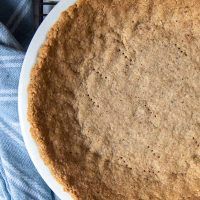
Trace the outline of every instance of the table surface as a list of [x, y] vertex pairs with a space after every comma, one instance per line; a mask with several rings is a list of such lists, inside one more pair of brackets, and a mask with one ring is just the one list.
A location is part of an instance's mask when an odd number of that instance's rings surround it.
[[[33, 0], [34, 6], [34, 12], [35, 26], [36, 30], [41, 22], [51, 10], [54, 6], [55, 5], [50, 5], [51, 3], [54, 4], [59, 2], [61, 0], [35, 0], [34, 2]], [[41, 4], [43, 3], [42, 10], [41, 8]], [[41, 16], [44, 15], [43, 17]], [[46, 5], [47, 4], [49, 5]]]

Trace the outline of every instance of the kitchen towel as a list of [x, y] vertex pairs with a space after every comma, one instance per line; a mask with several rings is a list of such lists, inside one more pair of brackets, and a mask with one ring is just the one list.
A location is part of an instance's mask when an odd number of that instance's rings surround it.
[[18, 115], [17, 105], [18, 85], [21, 67], [24, 57], [25, 52], [34, 32], [34, 21], [32, 1], [30, 0], [1, 0], [0, 3], [0, 200], [8, 200], [12, 199], [17, 200], [51, 200], [58, 199], [42, 179], [36, 170], [32, 163], [26, 150], [20, 130]]

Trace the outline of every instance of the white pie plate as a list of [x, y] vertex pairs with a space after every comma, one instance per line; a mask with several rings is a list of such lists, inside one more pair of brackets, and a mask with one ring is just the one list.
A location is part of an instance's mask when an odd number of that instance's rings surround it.
[[62, 200], [73, 200], [69, 193], [64, 192], [62, 185], [60, 185], [52, 175], [47, 167], [42, 160], [38, 150], [38, 147], [32, 137], [30, 131], [30, 124], [27, 118], [28, 98], [28, 94], [27, 90], [30, 80], [30, 76], [31, 70], [35, 64], [39, 49], [44, 42], [47, 34], [50, 29], [58, 19], [62, 11], [66, 10], [70, 6], [72, 5], [77, 1], [73, 0], [61, 0], [52, 10], [42, 23], [35, 34], [30, 44], [25, 57], [22, 67], [19, 84], [18, 93], [18, 105], [19, 119], [22, 133], [25, 144], [31, 159], [34, 165], [41, 176], [47, 184], [58, 197]]

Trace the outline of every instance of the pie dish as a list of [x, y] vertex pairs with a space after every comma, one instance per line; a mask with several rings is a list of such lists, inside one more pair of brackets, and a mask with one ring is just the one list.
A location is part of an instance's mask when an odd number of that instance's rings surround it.
[[51, 27], [55, 24], [59, 17], [62, 12], [75, 3], [75, 0], [62, 0], [54, 7], [38, 28], [27, 50], [22, 67], [20, 76], [18, 92], [18, 109], [21, 131], [26, 148], [33, 163], [35, 167], [43, 179], [60, 200], [72, 200], [71, 196], [68, 192], [64, 191], [62, 186], [54, 177], [47, 166], [44, 163], [39, 152], [38, 146], [35, 141], [31, 135], [30, 130], [30, 124], [27, 118], [28, 102], [28, 91], [27, 89], [30, 82], [30, 74], [33, 67], [35, 65], [39, 49], [45, 41], [47, 34]]
[[133, 0], [80, 0], [61, 14], [60, 18], [50, 30], [46, 39], [38, 54], [37, 61], [31, 73], [31, 79], [28, 91], [28, 118], [31, 125], [31, 132], [40, 150], [40, 154], [53, 175], [63, 186], [64, 190], [68, 191], [74, 199], [87, 200], [100, 199], [113, 200], [124, 199], [131, 200], [164, 199], [169, 200], [200, 199], [200, 140], [200, 62], [199, 52], [200, 36], [200, 4], [199, 0], [188, 1], [176, 0], [153, 1]]

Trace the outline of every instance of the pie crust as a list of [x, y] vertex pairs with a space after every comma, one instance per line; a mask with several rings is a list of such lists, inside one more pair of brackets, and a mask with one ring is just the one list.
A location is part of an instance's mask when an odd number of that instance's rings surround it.
[[32, 71], [29, 93], [28, 117], [31, 124], [31, 132], [39, 147], [42, 157], [57, 180], [63, 185], [64, 189], [72, 194], [75, 199], [84, 200], [200, 200], [200, 54], [200, 0], [81, 0], [61, 14], [57, 22], [51, 29], [44, 44], [39, 52], [37, 62]]

